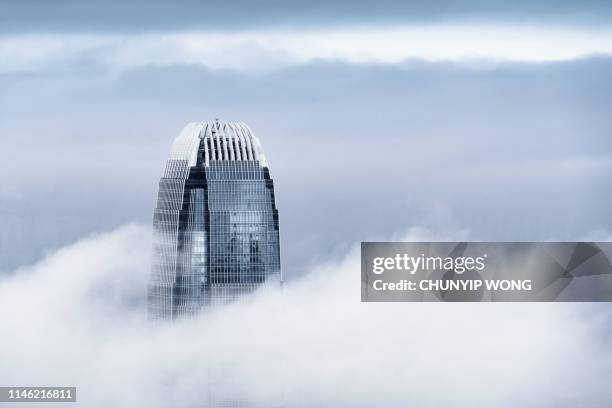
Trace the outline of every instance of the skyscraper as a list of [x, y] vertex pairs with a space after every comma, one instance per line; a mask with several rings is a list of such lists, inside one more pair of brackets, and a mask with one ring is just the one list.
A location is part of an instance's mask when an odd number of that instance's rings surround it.
[[264, 285], [279, 286], [281, 281], [278, 213], [275, 203], [274, 188], [262, 146], [249, 127], [242, 123], [189, 123], [174, 141], [159, 187], [157, 206], [154, 211], [153, 230], [153, 261], [148, 293], [148, 314], [151, 319], [172, 319], [182, 316], [195, 314], [209, 305], [222, 304]]

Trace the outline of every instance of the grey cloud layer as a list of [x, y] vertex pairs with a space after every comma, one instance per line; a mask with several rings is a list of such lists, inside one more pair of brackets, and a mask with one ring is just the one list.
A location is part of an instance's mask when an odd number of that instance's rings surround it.
[[[279, 402], [288, 407], [335, 406], [339, 407], [404, 406], [502, 407], [531, 406], [545, 407], [604, 406], [609, 404], [609, 378], [612, 373], [612, 356], [606, 342], [611, 318], [608, 307], [585, 304], [442, 304], [360, 304], [358, 247], [344, 253], [338, 261], [312, 267], [306, 276], [286, 285], [282, 293], [260, 293], [226, 309], [219, 310], [200, 321], [181, 322], [167, 327], [147, 325], [143, 318], [144, 288], [149, 270], [150, 228], [133, 225], [85, 239], [52, 254], [37, 264], [0, 279], [0, 316], [4, 330], [0, 340], [0, 384], [68, 384], [78, 386], [78, 406], [95, 407], [138, 407], [203, 406], [207, 387], [214, 389], [217, 398], [239, 397], [256, 402], [256, 406], [269, 407]], [[466, 236], [448, 229], [443, 236], [421, 228], [413, 229], [397, 238], [409, 240], [452, 240]]]
[[506, 1], [414, 1], [384, 0], [374, 3], [366, 1], [324, 1], [320, 0], [281, 2], [269, 0], [255, 3], [246, 0], [226, 1], [219, 0], [170, 2], [137, 0], [128, 2], [118, 1], [101, 1], [85, 2], [73, 0], [63, 0], [51, 2], [4, 0], [0, 17], [0, 32], [42, 32], [51, 31], [68, 32], [72, 31], [89, 32], [121, 31], [128, 32], [179, 30], [240, 30], [245, 28], [277, 26], [327, 26], [331, 24], [418, 23], [426, 22], [467, 20], [576, 24], [607, 24], [612, 18], [612, 8], [606, 0], [574, 1], [523, 0], [510, 2]]
[[415, 61], [396, 65], [315, 63], [258, 74], [214, 71], [198, 66], [143, 67], [114, 74], [90, 56], [77, 64], [72, 62], [46, 73], [0, 76], [0, 131], [2, 138], [1, 160], [10, 171], [0, 173], [1, 243], [0, 270], [39, 258], [44, 250], [60, 246], [92, 231], [105, 230], [133, 220], [149, 223], [158, 181], [173, 138], [188, 121], [221, 119], [246, 121], [261, 138], [275, 179], [282, 232], [283, 263], [295, 273], [319, 257], [326, 257], [356, 241], [384, 236], [412, 225], [468, 227], [477, 238], [487, 240], [575, 240], [610, 229], [612, 214], [610, 210], [612, 175], [611, 109], [612, 59], [596, 58], [560, 63], [534, 64], [508, 64], [474, 67], [464, 64], [428, 64]]

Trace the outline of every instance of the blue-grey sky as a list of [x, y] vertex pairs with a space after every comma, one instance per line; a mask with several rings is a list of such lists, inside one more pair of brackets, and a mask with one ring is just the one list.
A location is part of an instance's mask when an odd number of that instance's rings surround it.
[[367, 1], [336, 1], [314, 0], [306, 2], [267, 0], [254, 2], [246, 0], [225, 1], [221, 0], [203, 1], [190, 0], [173, 2], [163, 1], [92, 1], [62, 0], [50, 2], [30, 0], [4, 0], [0, 17], [0, 30], [7, 32], [55, 31], [100, 32], [131, 32], [197, 30], [239, 30], [247, 28], [278, 26], [300, 26], [323, 27], [331, 25], [372, 24], [417, 24], [441, 21], [476, 21], [554, 23], [581, 25], [609, 25], [612, 19], [612, 5], [606, 0], [577, 1], [563, 0], [558, 1], [546, 0], [489, 1], [475, 0], [458, 1], [454, 0], [419, 1], [383, 0], [374, 3]]
[[171, 3], [19, 2], [4, 2], [0, 19], [0, 159], [5, 170], [0, 175], [0, 270], [9, 270], [91, 232], [111, 229], [131, 221], [150, 223], [159, 178], [172, 141], [187, 122], [219, 118], [247, 122], [263, 142], [277, 186], [283, 242], [283, 263], [288, 276], [299, 273], [307, 263], [330, 256], [359, 240], [388, 237], [416, 225], [463, 229], [480, 239], [517, 240], [598, 238], [607, 236], [612, 220], [608, 207], [611, 177], [612, 31], [606, 23], [611, 9], [605, 2], [378, 2], [376, 7], [358, 2], [259, 3], [249, 7], [233, 3], [190, 3], [180, 7]]
[[2, 150], [0, 157], [7, 171], [1, 172], [4, 266], [38, 258], [41, 250], [72, 241], [89, 232], [106, 230], [133, 220], [147, 224], [151, 219], [157, 184], [173, 139], [188, 121], [217, 118], [247, 121], [262, 140], [276, 182], [286, 270], [299, 270], [304, 262], [364, 239], [398, 233], [411, 226], [427, 224], [470, 230], [476, 238], [502, 240], [577, 239], [610, 229], [612, 214], [609, 210], [611, 171], [612, 58], [605, 57], [543, 64], [507, 63], [484, 69], [456, 63], [426, 63], [415, 61], [398, 64], [311, 63], [260, 74], [210, 69], [196, 65], [146, 66], [111, 74], [106, 68], [89, 61], [50, 72], [0, 76]]

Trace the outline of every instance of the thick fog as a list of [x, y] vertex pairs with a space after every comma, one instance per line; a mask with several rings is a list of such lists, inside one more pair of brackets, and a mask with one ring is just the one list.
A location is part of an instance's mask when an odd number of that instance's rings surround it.
[[[132, 224], [108, 233], [94, 235], [57, 251], [37, 263], [0, 279], [0, 316], [4, 330], [0, 342], [0, 384], [76, 385], [79, 407], [204, 407], [209, 401], [245, 400], [262, 407], [363, 406], [480, 407], [551, 406], [607, 406], [612, 360], [608, 345], [610, 321], [609, 308], [590, 304], [476, 304], [360, 303], [359, 245], [355, 245], [335, 261], [313, 266], [304, 277], [289, 282], [281, 292], [262, 292], [196, 320], [187, 320], [166, 326], [150, 325], [144, 319], [144, 290], [149, 271], [150, 228]], [[446, 228], [443, 234], [424, 228], [414, 228], [394, 238], [410, 240], [439, 240], [470, 239], [469, 232]]]

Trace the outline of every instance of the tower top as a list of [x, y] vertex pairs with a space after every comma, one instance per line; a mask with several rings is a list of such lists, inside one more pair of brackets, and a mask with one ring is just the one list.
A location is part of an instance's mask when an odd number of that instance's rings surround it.
[[261, 167], [269, 167], [263, 149], [259, 140], [247, 125], [241, 122], [220, 122], [217, 117], [213, 122], [196, 122], [188, 124], [174, 141], [169, 159], [183, 161], [187, 167], [192, 167], [201, 163], [207, 167], [211, 161], [258, 161]]

